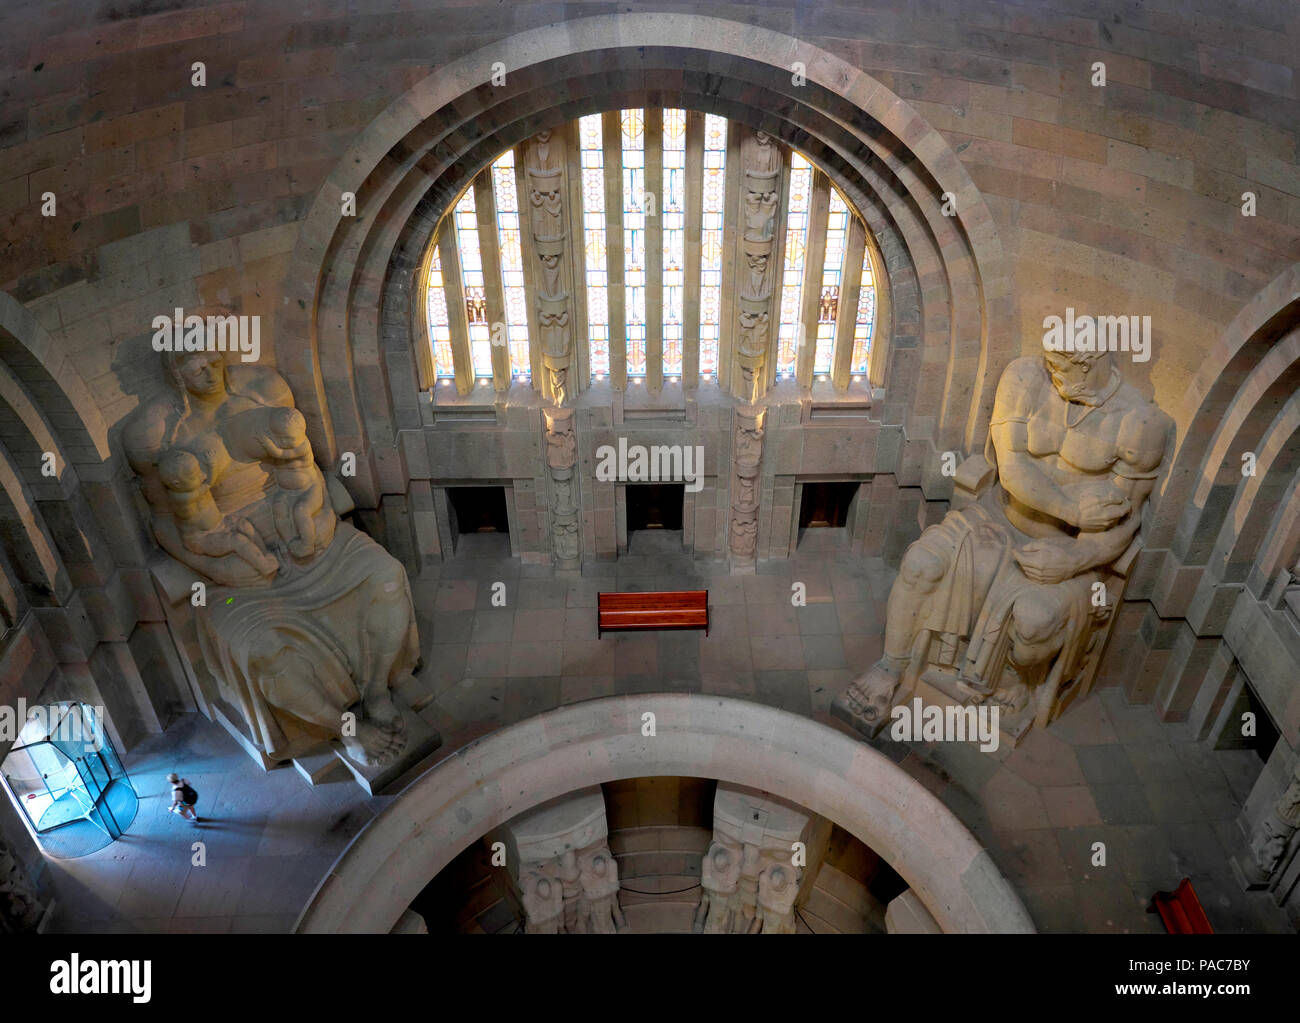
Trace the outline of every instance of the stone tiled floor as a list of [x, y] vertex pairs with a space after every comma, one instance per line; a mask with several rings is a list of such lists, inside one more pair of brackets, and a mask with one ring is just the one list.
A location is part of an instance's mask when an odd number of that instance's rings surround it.
[[[438, 682], [440, 695], [429, 715], [452, 749], [486, 731], [549, 707], [610, 694], [669, 690], [717, 693], [771, 704], [845, 730], [828, 712], [831, 699], [880, 654], [887, 596], [895, 572], [882, 561], [844, 555], [842, 530], [806, 531], [793, 560], [760, 565], [757, 574], [729, 576], [725, 565], [694, 561], [680, 551], [679, 533], [635, 533], [626, 558], [587, 566], [580, 577], [558, 578], [549, 568], [524, 566], [503, 556], [505, 537], [463, 537], [457, 557], [414, 585], [426, 661]], [[1226, 932], [1291, 931], [1284, 917], [1265, 895], [1240, 891], [1227, 862], [1242, 843], [1234, 818], [1262, 765], [1250, 751], [1212, 751], [1192, 739], [1184, 725], [1161, 723], [1150, 706], [1130, 706], [1114, 687], [1073, 708], [1047, 731], [1032, 731], [1018, 748], [983, 754], [974, 745], [878, 742], [876, 746], [927, 785], [971, 828], [1018, 890], [1041, 931], [1161, 932], [1159, 920], [1144, 910], [1152, 894], [1190, 876], [1216, 929]], [[695, 631], [596, 636], [595, 595], [602, 589], [641, 590], [697, 588], [710, 590], [711, 626], [709, 637]], [[494, 582], [506, 583], [506, 607], [490, 604]], [[1106, 867], [1091, 866], [1096, 842], [1105, 844]], [[791, 605], [794, 583], [805, 586], [807, 605]]]
[[[140, 800], [139, 812], [124, 836], [96, 853], [78, 859], [49, 861], [57, 906], [52, 930], [63, 932], [225, 933], [287, 932], [326, 871], [352, 838], [391, 798], [368, 799], [355, 783], [339, 781], [311, 789], [290, 766], [264, 773], [220, 727], [197, 715], [188, 715], [123, 758]], [[192, 825], [167, 811], [171, 797], [166, 775], [174, 770], [184, 774], [198, 792], [201, 823]], [[203, 842], [204, 865], [196, 864], [195, 842]]]
[[[412, 582], [426, 665], [439, 697], [422, 715], [442, 731], [444, 754], [501, 725], [562, 704], [618, 693], [698, 690], [769, 703], [843, 729], [827, 712], [832, 698], [880, 652], [886, 598], [894, 573], [883, 561], [844, 555], [841, 530], [806, 533], [795, 558], [734, 577], [722, 563], [696, 562], [680, 551], [680, 534], [635, 533], [628, 556], [565, 576], [509, 558], [504, 535], [461, 537], [456, 557]], [[1214, 926], [1221, 932], [1290, 931], [1285, 919], [1264, 895], [1241, 892], [1229, 872], [1228, 856], [1242, 844], [1234, 820], [1260, 766], [1248, 751], [1214, 752], [1193, 741], [1183, 726], [1162, 724], [1148, 706], [1129, 707], [1118, 689], [1101, 690], [1046, 731], [1032, 731], [1018, 749], [981, 754], [974, 745], [878, 743], [879, 748], [934, 791], [989, 849], [1043, 931], [1158, 932], [1161, 925], [1144, 909], [1151, 894], [1190, 875]], [[367, 798], [347, 780], [312, 789], [290, 768], [262, 774], [219, 728], [192, 716], [131, 754], [127, 766], [143, 797], [139, 816], [124, 839], [87, 858], [54, 864], [61, 930], [284, 931], [346, 843], [388, 800]], [[709, 588], [711, 631], [596, 635], [594, 608], [600, 589], [640, 590]], [[165, 812], [167, 771], [181, 769], [201, 792], [201, 812], [213, 821], [195, 828]], [[206, 842], [207, 866], [192, 866], [190, 842]], [[1091, 866], [1096, 842], [1105, 843], [1106, 866]], [[494, 583], [505, 583], [506, 606], [493, 606]], [[795, 583], [804, 584], [807, 606], [791, 605]]]

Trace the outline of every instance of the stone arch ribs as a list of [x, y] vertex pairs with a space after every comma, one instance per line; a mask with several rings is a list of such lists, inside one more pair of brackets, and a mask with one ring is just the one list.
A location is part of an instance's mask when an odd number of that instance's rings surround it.
[[[1245, 305], [1207, 356], [1175, 418], [1182, 438], [1171, 472], [1152, 517], [1150, 546], [1158, 556], [1150, 567], [1151, 599], [1158, 613], [1165, 618], [1187, 615], [1200, 634], [1215, 634], [1226, 619], [1237, 593], [1248, 581], [1258, 597], [1289, 556], [1287, 520], [1294, 498], [1300, 428], [1296, 418], [1300, 380], [1300, 266], [1298, 262], [1284, 271]], [[1243, 477], [1242, 454], [1256, 455], [1256, 477]]]
[[[402, 492], [406, 470], [391, 445], [392, 431], [420, 426], [417, 378], [412, 339], [420, 262], [440, 216], [464, 185], [497, 154], [543, 129], [614, 106], [673, 105], [713, 112], [769, 132], [804, 152], [826, 171], [867, 220], [881, 244], [897, 330], [881, 330], [881, 357], [888, 357], [886, 414], [938, 448], [979, 449], [986, 433], [997, 373], [1019, 350], [1012, 336], [1007, 270], [991, 216], [954, 152], [906, 103], [868, 75], [817, 48], [769, 30], [696, 15], [619, 13], [570, 21], [508, 37], [438, 69], [393, 103], [368, 126], [322, 185], [304, 223], [289, 269], [276, 356], [310, 425], [313, 443], [328, 461], [355, 445], [371, 454], [355, 483], [373, 501], [383, 492]], [[357, 217], [343, 217], [340, 203], [345, 192], [357, 195]], [[506, 85], [494, 88], [489, 81], [497, 61], [506, 67]], [[794, 62], [806, 65], [806, 85], [792, 85]], [[955, 196], [955, 216], [941, 214], [944, 192]], [[900, 306], [910, 287], [913, 306]]]

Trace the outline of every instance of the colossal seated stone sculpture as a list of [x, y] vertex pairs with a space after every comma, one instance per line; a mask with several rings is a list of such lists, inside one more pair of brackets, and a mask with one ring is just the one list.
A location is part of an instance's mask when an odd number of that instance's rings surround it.
[[1172, 453], [1172, 419], [1124, 382], [1109, 352], [1049, 352], [1012, 361], [999, 382], [984, 458], [997, 480], [969, 504], [950, 512], [907, 549], [889, 597], [883, 657], [834, 702], [832, 711], [871, 736], [890, 719], [892, 705], [908, 698], [922, 678], [960, 703], [991, 701], [1028, 723], [1047, 724], [1060, 693], [1095, 665], [1101, 632], [1117, 595], [1117, 566], [1135, 551], [1142, 509]]
[[337, 739], [355, 762], [371, 767], [392, 763], [405, 748], [405, 723], [390, 691], [409, 682], [420, 656], [409, 583], [403, 567], [375, 541], [337, 518], [286, 383], [274, 370], [257, 365], [225, 365], [220, 352], [163, 352], [164, 373], [172, 393], [141, 405], [125, 425], [122, 439], [150, 510], [153, 533], [167, 554], [209, 581], [205, 606], [195, 614], [199, 645], [208, 668], [264, 753], [274, 761], [300, 756]]

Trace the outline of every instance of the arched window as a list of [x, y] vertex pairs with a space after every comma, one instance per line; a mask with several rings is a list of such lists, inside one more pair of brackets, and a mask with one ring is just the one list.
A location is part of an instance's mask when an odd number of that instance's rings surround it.
[[[568, 394], [611, 376], [616, 387], [683, 382], [692, 387], [718, 379], [737, 340], [738, 293], [755, 286], [741, 281], [750, 250], [737, 247], [745, 231], [740, 141], [751, 130], [719, 116], [678, 109], [637, 109], [593, 114], [548, 133], [542, 158], [533, 139], [501, 155], [466, 188], [435, 235], [427, 272], [428, 341], [433, 380], [457, 381], [464, 392], [477, 380], [491, 380], [498, 390], [531, 380], [533, 367], [545, 361], [546, 327], [554, 328], [558, 300], [570, 302], [563, 338], [574, 348]], [[771, 296], [766, 382], [828, 380], [843, 388], [866, 373], [875, 323], [875, 274], [863, 220], [825, 174], [799, 152], [781, 149], [771, 266], [762, 272]], [[543, 239], [535, 217], [556, 216], [561, 224]], [[438, 248], [452, 242], [458, 251], [451, 261]], [[545, 168], [529, 169], [528, 159], [545, 161]]]

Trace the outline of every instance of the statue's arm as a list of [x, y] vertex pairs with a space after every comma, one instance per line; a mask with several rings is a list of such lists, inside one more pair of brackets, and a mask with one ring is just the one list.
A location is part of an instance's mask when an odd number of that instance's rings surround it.
[[1122, 520], [1106, 531], [1080, 533], [1075, 539], [1074, 547], [1083, 563], [1080, 571], [1113, 562], [1125, 552], [1140, 529], [1142, 510], [1172, 457], [1174, 429], [1172, 420], [1154, 404], [1147, 403], [1127, 413], [1117, 438], [1117, 459], [1112, 469], [1111, 484], [1129, 500], [1130, 510]]
[[1028, 421], [1041, 394], [1042, 372], [1031, 357], [1021, 357], [1009, 365], [999, 382], [992, 416], [991, 435], [997, 459], [998, 478], [1003, 489], [1020, 504], [1071, 525], [1076, 525], [1075, 504], [1048, 475], [1040, 470], [1028, 450]]

